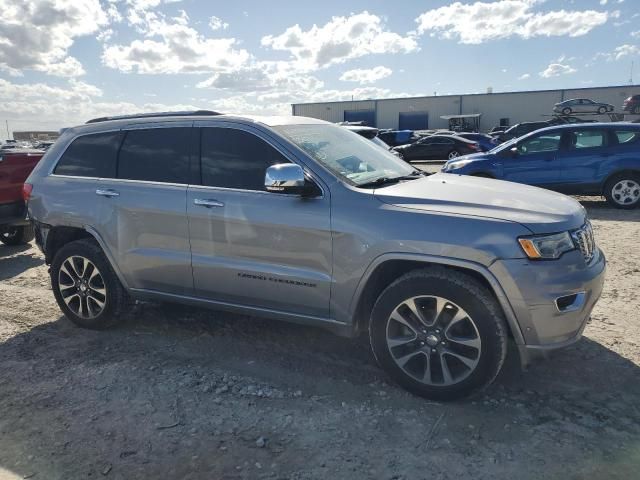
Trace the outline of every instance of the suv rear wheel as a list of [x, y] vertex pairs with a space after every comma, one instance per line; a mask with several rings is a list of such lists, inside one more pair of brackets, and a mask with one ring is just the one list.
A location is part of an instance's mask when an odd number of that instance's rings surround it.
[[101, 249], [94, 240], [84, 239], [72, 242], [61, 248], [56, 254], [52, 263], [50, 272], [53, 291], [58, 304], [65, 315], [74, 323], [84, 328], [99, 329], [105, 329], [117, 323], [125, 309], [127, 296], [125, 291], [107, 259]]
[[632, 209], [637, 207], [640, 203], [640, 175], [631, 173], [622, 173], [614, 176], [606, 182], [604, 190], [604, 195], [607, 201], [614, 207], [622, 209]]
[[6, 245], [13, 246], [26, 244], [30, 242], [34, 239], [35, 235], [34, 228], [30, 225], [25, 226], [17, 226], [0, 229], [0, 242]]
[[384, 290], [374, 306], [370, 321], [370, 339], [373, 352], [378, 362], [397, 383], [415, 394], [437, 400], [450, 400], [466, 396], [487, 386], [494, 380], [501, 368], [507, 353], [507, 329], [500, 308], [487, 290], [473, 278], [459, 272], [442, 268], [434, 268], [411, 272], [401, 277]]

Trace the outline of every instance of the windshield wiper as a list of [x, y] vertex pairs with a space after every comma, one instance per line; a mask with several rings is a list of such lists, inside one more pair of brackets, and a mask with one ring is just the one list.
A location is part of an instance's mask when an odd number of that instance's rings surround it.
[[425, 173], [417, 170], [409, 174], [401, 176], [393, 177], [381, 177], [371, 181], [363, 183], [358, 185], [359, 188], [367, 188], [378, 187], [397, 183], [403, 180], [413, 180], [421, 177], [425, 175]]

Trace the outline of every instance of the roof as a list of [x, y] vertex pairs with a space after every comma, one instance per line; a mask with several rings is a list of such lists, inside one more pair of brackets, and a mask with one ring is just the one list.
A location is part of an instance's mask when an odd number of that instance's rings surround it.
[[640, 84], [631, 85], [627, 84], [626, 85], [596, 86], [573, 88], [548, 89], [538, 90], [533, 90], [511, 91], [486, 93], [486, 92], [437, 95], [410, 96], [404, 97], [393, 97], [377, 99], [372, 98], [359, 100], [342, 100], [319, 102], [293, 103], [292, 106], [307, 105], [318, 105], [347, 103], [370, 102], [402, 100], [412, 100], [430, 98], [459, 97], [480, 96], [494, 96], [514, 94], [526, 94], [556, 92], [577, 92], [602, 89], [612, 89], [616, 88], [633, 89], [640, 90]]
[[83, 124], [64, 130], [74, 134], [80, 132], [86, 133], [96, 131], [114, 130], [134, 125], [154, 124], [160, 122], [200, 121], [221, 122], [258, 123], [271, 127], [285, 125], [318, 124], [330, 124], [329, 122], [313, 118], [297, 116], [271, 116], [237, 115], [220, 114], [214, 115], [208, 114], [200, 115], [192, 113], [188, 113], [184, 115], [177, 114], [157, 115], [125, 116], [119, 117], [102, 117], [90, 123]]

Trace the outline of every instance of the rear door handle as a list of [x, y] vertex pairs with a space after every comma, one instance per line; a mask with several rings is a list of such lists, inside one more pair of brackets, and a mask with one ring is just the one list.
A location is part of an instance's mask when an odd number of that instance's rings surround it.
[[120, 195], [117, 191], [110, 189], [97, 189], [95, 193], [98, 195], [107, 197], [111, 198], [112, 197], [117, 197]]
[[194, 199], [194, 204], [198, 206], [203, 206], [207, 208], [218, 207], [223, 207], [224, 205], [225, 204], [214, 199]]

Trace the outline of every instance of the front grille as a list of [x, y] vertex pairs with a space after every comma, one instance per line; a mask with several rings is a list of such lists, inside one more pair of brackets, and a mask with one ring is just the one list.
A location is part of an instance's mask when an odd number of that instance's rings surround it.
[[590, 263], [594, 258], [596, 251], [596, 247], [591, 223], [588, 220], [583, 226], [578, 229], [571, 232], [572, 237], [576, 245], [580, 250], [586, 263]]

